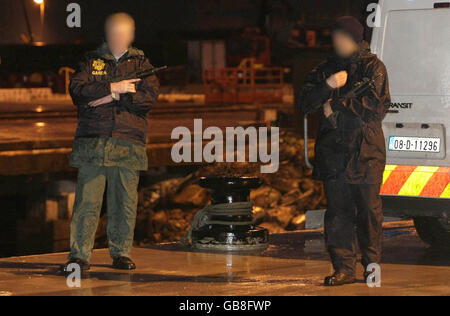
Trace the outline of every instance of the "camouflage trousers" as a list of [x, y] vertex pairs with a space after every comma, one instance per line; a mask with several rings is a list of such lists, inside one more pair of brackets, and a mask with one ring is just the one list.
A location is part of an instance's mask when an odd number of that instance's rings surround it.
[[104, 193], [106, 188], [107, 218], [107, 229], [108, 243], [111, 257], [116, 258], [122, 256], [130, 258], [130, 254], [133, 242], [136, 219], [138, 196], [137, 190], [139, 179], [139, 171], [120, 167], [86, 166], [79, 167], [75, 201], [70, 229], [70, 241], [71, 251], [68, 259], [80, 259], [89, 262], [94, 245], [96, 232], [101, 211]]

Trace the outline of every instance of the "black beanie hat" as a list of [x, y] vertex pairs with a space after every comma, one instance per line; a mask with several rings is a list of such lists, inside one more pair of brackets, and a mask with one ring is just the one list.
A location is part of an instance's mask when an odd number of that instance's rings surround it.
[[344, 16], [339, 18], [338, 18], [333, 26], [332, 30], [333, 32], [338, 30], [346, 33], [352, 37], [355, 41], [357, 43], [359, 43], [363, 41], [364, 37], [364, 28], [362, 24], [355, 18], [351, 16]]

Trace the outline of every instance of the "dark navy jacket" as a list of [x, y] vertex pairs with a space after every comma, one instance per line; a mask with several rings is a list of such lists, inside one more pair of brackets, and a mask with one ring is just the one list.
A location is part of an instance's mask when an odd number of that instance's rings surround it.
[[[348, 59], [342, 59], [335, 55], [329, 58], [310, 73], [307, 77], [297, 104], [304, 113], [309, 114], [317, 111], [321, 111], [321, 119], [315, 147], [314, 178], [325, 181], [329, 179], [342, 178], [348, 183], [361, 184], [381, 184], [386, 160], [385, 141], [382, 128], [382, 122], [389, 108], [390, 102], [390, 96], [387, 71], [383, 63], [371, 52], [367, 43], [363, 41], [358, 52]], [[326, 83], [326, 79], [333, 74], [343, 70], [347, 71], [349, 75], [347, 83], [344, 87], [333, 91]], [[369, 89], [362, 95], [355, 97], [348, 97], [348, 93], [353, 89], [356, 83], [361, 82], [364, 78], [375, 79], [374, 89]], [[323, 104], [329, 99], [333, 112], [337, 114], [337, 128], [323, 114]]]
[[97, 50], [86, 54], [86, 60], [80, 64], [78, 69], [72, 78], [69, 89], [74, 103], [78, 108], [78, 126], [75, 138], [120, 138], [138, 144], [145, 145], [148, 126], [147, 115], [158, 96], [159, 82], [156, 76], [149, 77], [137, 84], [137, 93], [121, 94], [120, 100], [96, 107], [89, 107], [87, 103], [111, 94], [110, 85], [112, 78], [124, 75], [143, 67], [151, 66], [149, 60], [145, 57], [143, 52], [131, 47], [126, 54], [116, 61], [105, 43]]

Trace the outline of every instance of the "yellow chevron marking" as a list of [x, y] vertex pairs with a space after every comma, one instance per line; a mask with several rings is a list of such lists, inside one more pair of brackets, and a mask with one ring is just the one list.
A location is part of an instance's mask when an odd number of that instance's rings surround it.
[[397, 166], [398, 165], [386, 165], [385, 168], [385, 170], [383, 174], [383, 185], [389, 177], [392, 172]]
[[450, 198], [450, 183], [449, 183], [444, 190], [440, 197], [443, 198]]
[[398, 195], [407, 196], [419, 196], [421, 192], [429, 180], [433, 175], [440, 167], [432, 167], [418, 166], [412, 173], [399, 192]]

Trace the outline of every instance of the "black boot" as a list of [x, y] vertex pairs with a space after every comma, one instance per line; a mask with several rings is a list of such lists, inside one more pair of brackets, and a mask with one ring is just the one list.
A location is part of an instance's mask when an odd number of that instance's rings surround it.
[[130, 258], [124, 257], [119, 257], [113, 260], [113, 266], [115, 269], [126, 270], [134, 270], [136, 269], [136, 265], [135, 264]]
[[342, 273], [336, 273], [331, 276], [326, 277], [324, 281], [324, 285], [327, 286], [336, 286], [355, 283], [355, 279], [354, 275], [350, 274]]
[[70, 259], [65, 265], [61, 266], [61, 271], [64, 273], [70, 273], [74, 272], [68, 269], [69, 265], [73, 264], [77, 264], [80, 266], [81, 272], [84, 272], [90, 270], [90, 264], [84, 260], [78, 259], [74, 258], [76, 259]]

